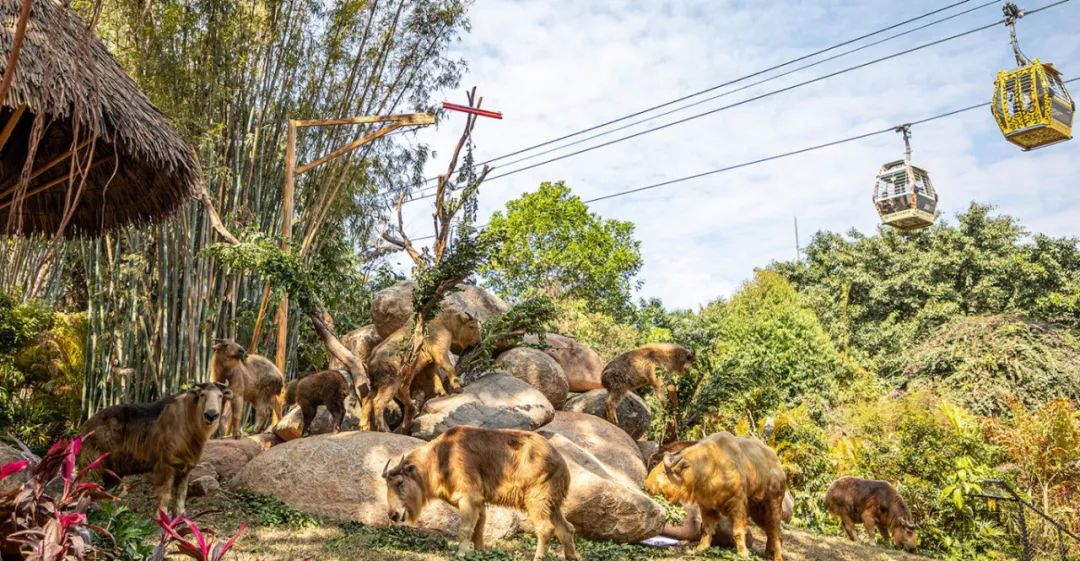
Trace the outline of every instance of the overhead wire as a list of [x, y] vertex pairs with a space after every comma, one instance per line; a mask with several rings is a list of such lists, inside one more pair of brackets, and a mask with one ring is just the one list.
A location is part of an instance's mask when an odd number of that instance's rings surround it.
[[[659, 182], [643, 186], [607, 194], [581, 201], [588, 204], [668, 186], [700, 178], [806, 153], [856, 141], [887, 133], [895, 132], [899, 124], [831, 141], [813, 145], [727, 166]], [[918, 125], [950, 117], [977, 109], [987, 107], [990, 103], [982, 102], [920, 119], [903, 123], [912, 126]], [[413, 241], [420, 241], [432, 238], [434, 236], [426, 236], [417, 238], [409, 238]], [[1065, 84], [1080, 81], [1080, 77], [1064, 80]], [[481, 230], [487, 224], [477, 227]]]
[[[491, 176], [485, 182], [489, 182], [558, 161], [576, 156], [665, 129], [723, 111], [819, 82], [914, 52], [935, 46], [998, 26], [1006, 22], [1004, 17], [995, 22], [926, 43], [806, 80], [699, 113], [595, 145]], [[1058, 0], [1039, 8], [1026, 12], [1025, 16], [1032, 15], [1068, 2], [1069, 0]], [[434, 195], [429, 194], [409, 199], [406, 203], [429, 198]]]
[[[972, 0], [961, 0], [947, 5], [833, 45], [825, 47], [769, 67], [687, 94], [680, 97], [557, 137], [473, 164], [474, 168], [479, 167], [587, 133], [705, 94], [791, 65], [903, 26], [929, 17], [967, 3]], [[848, 54], [880, 43], [960, 16], [995, 3], [997, 0], [991, 1], [914, 29], [845, 53]], [[437, 176], [425, 179], [425, 183], [436, 180]], [[827, 59], [831, 60], [845, 55], [841, 54]], [[615, 130], [623, 130], [625, 126]]]

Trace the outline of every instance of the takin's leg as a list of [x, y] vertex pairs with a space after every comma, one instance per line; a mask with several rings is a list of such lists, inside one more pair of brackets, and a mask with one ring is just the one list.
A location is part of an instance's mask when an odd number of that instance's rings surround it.
[[[877, 525], [877, 529], [879, 533], [884, 544], [888, 545], [893, 543], [891, 536], [888, 531], [887, 526], [883, 523], [879, 522]], [[899, 545], [898, 543], [893, 545]]]
[[877, 521], [873, 508], [866, 508], [861, 514], [861, 520], [866, 530], [869, 539], [872, 544], [875, 540], [875, 535], [877, 527]]
[[740, 557], [749, 557], [749, 549], [746, 543], [746, 538], [748, 527], [748, 519], [747, 506], [744, 502], [740, 502], [728, 513], [731, 523], [733, 540], [735, 544], [737, 555]]
[[317, 406], [313, 405], [309, 400], [300, 400], [302, 416], [302, 436], [309, 436], [310, 426], [316, 416], [317, 410]]
[[846, 534], [851, 541], [857, 541], [854, 531], [854, 521], [846, 512], [840, 515], [843, 528]]
[[257, 419], [255, 433], [261, 433], [269, 429], [273, 420], [273, 403], [274, 399], [272, 395], [263, 398], [260, 402], [255, 405]]
[[720, 519], [717, 512], [702, 508], [700, 511], [701, 519], [700, 536], [696, 551], [703, 552], [711, 547]]
[[534, 487], [525, 493], [525, 509], [536, 534], [537, 546], [534, 556], [534, 561], [541, 561], [545, 558], [550, 540], [556, 531], [556, 527], [552, 520], [552, 512], [549, 499], [543, 487]]
[[169, 509], [173, 506], [173, 499], [175, 471], [172, 467], [160, 462], [153, 468], [153, 477], [154, 487], [158, 500], [158, 510], [163, 511], [172, 516], [179, 515]]
[[472, 540], [475, 550], [479, 551], [484, 549], [484, 542], [483, 538], [486, 521], [486, 507], [482, 504], [477, 510], [477, 517], [472, 536]]
[[648, 380], [654, 391], [656, 398], [661, 406], [665, 408], [667, 407], [667, 392], [664, 382], [657, 373], [656, 368], [652, 368], [648, 374]]
[[[457, 376], [455, 368], [446, 353], [436, 353], [431, 357], [438, 369], [445, 373], [450, 391], [456, 392], [461, 389], [460, 381]], [[442, 382], [438, 380], [439, 373], [437, 371], [433, 374], [436, 378], [436, 388], [440, 387]]]
[[179, 516], [184, 514], [186, 510], [186, 500], [188, 489], [190, 470], [185, 466], [181, 466], [173, 469], [175, 469], [173, 494], [175, 502], [175, 507], [176, 511], [175, 516]]
[[575, 529], [565, 518], [560, 508], [554, 508], [551, 514], [552, 522], [554, 525], [556, 536], [563, 546], [564, 552], [564, 559], [568, 561], [580, 560], [574, 541]]
[[773, 498], [766, 507], [765, 520], [765, 529], [767, 538], [766, 551], [766, 558], [775, 561], [782, 561], [782, 540], [781, 523], [783, 516], [783, 494]]
[[473, 547], [473, 539], [475, 531], [483, 532], [483, 527], [478, 528], [479, 512], [484, 508], [482, 499], [478, 501], [468, 498], [464, 498], [458, 501], [458, 508], [460, 516], [460, 522], [458, 536], [459, 542], [458, 555], [463, 555], [472, 551]]
[[398, 433], [408, 435], [412, 421], [418, 413], [418, 411], [407, 387], [402, 384], [397, 393], [397, 399], [401, 402], [403, 409], [403, 413], [402, 422], [397, 431]]
[[386, 407], [392, 399], [398, 388], [395, 385], [391, 384], [379, 388], [377, 392], [371, 397], [370, 416], [370, 426], [381, 432], [391, 432], [386, 422], [384, 413]]
[[617, 407], [625, 397], [627, 390], [623, 389], [608, 389], [608, 394], [605, 403], [605, 409], [606, 419], [613, 424], [618, 425]]
[[230, 428], [227, 435], [233, 438], [241, 438], [243, 435], [241, 428], [245, 403], [243, 395], [235, 394], [230, 403]]
[[328, 410], [331, 414], [332, 418], [331, 433], [338, 433], [343, 422], [345, 414], [344, 402], [332, 402], [327, 405]]

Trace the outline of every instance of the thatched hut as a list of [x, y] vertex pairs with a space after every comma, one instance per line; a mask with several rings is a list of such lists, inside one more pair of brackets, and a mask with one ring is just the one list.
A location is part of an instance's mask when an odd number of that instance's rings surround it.
[[[0, 113], [0, 234], [54, 234], [64, 225], [64, 235], [94, 235], [126, 224], [159, 221], [192, 197], [201, 178], [201, 169], [193, 153], [165, 116], [151, 103], [80, 17], [56, 0], [33, 0], [32, 6], [13, 80]], [[0, 75], [7, 72], [7, 62], [14, 40], [23, 0], [0, 0]]]

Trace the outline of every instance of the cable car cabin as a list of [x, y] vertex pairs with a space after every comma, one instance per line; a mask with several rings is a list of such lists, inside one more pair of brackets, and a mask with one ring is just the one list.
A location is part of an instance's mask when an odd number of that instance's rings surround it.
[[898, 160], [884, 165], [878, 174], [874, 192], [874, 204], [884, 224], [903, 230], [914, 230], [932, 225], [935, 219], [937, 195], [926, 171], [913, 165], [907, 160]]
[[1007, 140], [1027, 150], [1045, 146], [1070, 139], [1075, 105], [1063, 83], [1059, 72], [1050, 64], [1034, 59], [1029, 63], [1014, 70], [1003, 70], [999, 72], [995, 86], [995, 92], [991, 108], [1000, 129]]

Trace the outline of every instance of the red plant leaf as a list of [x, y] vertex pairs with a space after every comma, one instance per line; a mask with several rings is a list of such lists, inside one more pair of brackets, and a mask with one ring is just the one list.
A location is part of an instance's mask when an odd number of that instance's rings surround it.
[[221, 548], [220, 555], [215, 557], [214, 561], [219, 561], [235, 544], [238, 539], [244, 532], [248, 526], [248, 522], [244, 520], [239, 527], [236, 533], [220, 546]]
[[209, 554], [209, 549], [205, 538], [202, 532], [196, 523], [190, 519], [186, 518], [183, 521], [190, 530], [197, 543], [201, 553], [202, 553], [204, 558], [208, 558]]
[[76, 512], [62, 515], [58, 515], [58, 521], [63, 529], [67, 529], [74, 525], [80, 525], [86, 523], [86, 514]]
[[101, 465], [108, 456], [108, 453], [104, 453], [85, 467], [82, 471], [83, 473], [87, 473], [91, 471]]
[[22, 471], [31, 465], [29, 460], [18, 460], [0, 466], [0, 480], [2, 480], [9, 476]]

